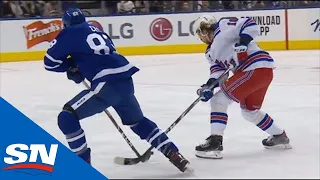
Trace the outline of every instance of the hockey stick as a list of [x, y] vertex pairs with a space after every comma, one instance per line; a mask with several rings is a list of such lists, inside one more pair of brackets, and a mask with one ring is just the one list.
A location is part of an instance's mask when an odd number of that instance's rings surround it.
[[[145, 162], [147, 158], [147, 160], [149, 160], [151, 155], [153, 154], [149, 153], [152, 151], [153, 147], [152, 145], [142, 156], [141, 158], [135, 158], [117, 157], [116, 156], [115, 161], [117, 164], [124, 165], [132, 165], [137, 164], [140, 162]], [[169, 126], [165, 132], [166, 134], [172, 130], [190, 111], [197, 105], [200, 100], [201, 97], [199, 96], [181, 115]], [[211, 89], [227, 74], [228, 74], [231, 69], [232, 68], [229, 68], [210, 86], [210, 90]]]
[[[140, 154], [136, 149], [129, 139], [125, 134], [124, 132], [113, 117], [110, 112], [106, 109], [104, 111], [105, 113], [109, 118], [117, 129], [118, 131], [122, 136], [127, 143], [138, 157], [143, 162], [147, 161], [153, 153], [153, 152], [149, 151], [151, 152], [145, 153], [142, 157]], [[86, 81], [82, 81], [82, 82], [87, 89], [90, 89], [90, 87], [87, 83]], [[117, 158], [115, 158], [115, 161], [116, 161]], [[116, 163], [118, 164], [118, 162], [115, 162]]]

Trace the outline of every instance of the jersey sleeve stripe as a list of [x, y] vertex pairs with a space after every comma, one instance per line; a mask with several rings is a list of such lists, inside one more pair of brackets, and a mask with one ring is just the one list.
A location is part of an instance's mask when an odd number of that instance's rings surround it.
[[218, 65], [214, 65], [210, 67], [210, 70], [211, 74], [217, 72], [217, 71], [221, 71], [225, 70], [225, 69]]
[[257, 25], [255, 21], [253, 20], [255, 19], [250, 18], [249, 19], [245, 21], [245, 22], [242, 26], [240, 30], [240, 35], [242, 33], [244, 29], [248, 27]]
[[60, 64], [54, 66], [50, 66], [44, 65], [45, 69], [54, 69], [60, 67]]
[[50, 61], [61, 64], [64, 62], [61, 60], [57, 60], [55, 59], [47, 53], [46, 52], [45, 57], [47, 57]]

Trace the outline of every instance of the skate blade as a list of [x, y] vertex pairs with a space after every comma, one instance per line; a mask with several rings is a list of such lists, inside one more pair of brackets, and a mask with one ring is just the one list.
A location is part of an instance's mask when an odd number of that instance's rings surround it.
[[193, 174], [194, 173], [194, 169], [190, 167], [187, 167], [185, 171], [185, 173], [189, 173]]
[[123, 165], [125, 164], [125, 158], [119, 157], [115, 157], [114, 160], [115, 165], [116, 164]]
[[223, 157], [221, 151], [212, 151], [204, 152], [196, 151], [195, 154], [195, 156], [199, 158], [210, 159], [222, 159]]
[[191, 166], [190, 168], [190, 163], [188, 163], [185, 168], [184, 173], [192, 173], [190, 174], [194, 173], [194, 170]]
[[263, 146], [267, 149], [292, 149], [292, 146], [289, 144], [278, 144], [280, 145], [270, 146]]

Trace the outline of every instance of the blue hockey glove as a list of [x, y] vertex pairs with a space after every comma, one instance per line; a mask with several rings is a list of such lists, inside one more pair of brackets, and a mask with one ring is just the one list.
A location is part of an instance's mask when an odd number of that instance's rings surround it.
[[206, 102], [212, 98], [213, 97], [213, 93], [211, 89], [207, 86], [203, 86], [199, 89], [197, 90], [199, 91], [197, 91], [200, 97], [200, 100], [204, 102]]
[[218, 83], [212, 88], [209, 87], [217, 80], [213, 78], [211, 78], [205, 83], [207, 84], [204, 84], [197, 90], [197, 94], [200, 96], [200, 100], [204, 102], [206, 102], [212, 98], [213, 96], [213, 92], [214, 88], [218, 87], [219, 85], [219, 83]]
[[67, 75], [68, 79], [73, 81], [77, 84], [81, 83], [84, 79], [84, 78], [78, 68], [69, 68], [67, 71]]

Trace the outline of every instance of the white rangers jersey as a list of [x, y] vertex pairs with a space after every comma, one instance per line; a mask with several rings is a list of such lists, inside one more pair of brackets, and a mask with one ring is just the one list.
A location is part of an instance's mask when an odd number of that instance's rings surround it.
[[253, 19], [249, 18], [223, 18], [214, 26], [214, 39], [212, 44], [208, 46], [205, 55], [210, 65], [210, 78], [218, 78], [224, 71], [230, 67], [232, 68], [232, 72], [234, 73], [238, 71], [248, 71], [259, 68], [274, 68], [274, 62], [271, 56], [267, 52], [262, 50], [256, 43], [252, 41], [249, 43], [247, 51], [248, 55], [248, 59], [245, 61], [240, 63], [235, 56], [236, 55], [234, 52], [233, 47], [235, 43], [239, 43], [240, 39], [240, 35], [248, 35], [255, 39], [259, 35], [260, 31], [259, 27]]

